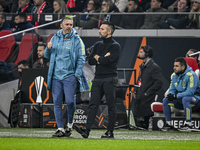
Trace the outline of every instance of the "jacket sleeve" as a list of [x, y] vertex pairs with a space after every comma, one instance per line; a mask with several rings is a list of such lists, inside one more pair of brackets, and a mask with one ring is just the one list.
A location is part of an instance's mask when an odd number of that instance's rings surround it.
[[146, 93], [148, 96], [151, 92], [151, 94], [155, 94], [156, 92], [160, 90], [163, 84], [162, 79], [162, 74], [160, 68], [161, 67], [156, 66], [158, 67], [156, 67], [151, 71], [153, 72], [152, 75], [152, 80], [154, 81], [152, 86], [149, 88], [148, 89], [146, 92]]
[[175, 81], [175, 73], [173, 73], [172, 75], [171, 84], [170, 82], [169, 92], [167, 93], [170, 93], [174, 95], [178, 94], [177, 93], [177, 91], [174, 85]]
[[80, 78], [82, 74], [83, 67], [85, 63], [85, 57], [86, 59], [85, 52], [85, 46], [81, 38], [79, 36], [76, 41], [78, 43], [74, 44], [77, 46], [77, 53], [76, 51], [77, 55], [77, 62], [75, 63], [76, 65], [75, 76], [78, 78]]
[[97, 44], [95, 44], [93, 48], [91, 53], [90, 54], [88, 58], [88, 63], [91, 65], [97, 65], [97, 62], [95, 58], [94, 59], [94, 55], [98, 54], [97, 53]]
[[103, 57], [105, 56], [100, 56], [98, 61], [99, 61], [100, 64], [105, 65], [109, 64], [116, 60], [119, 56], [120, 50], [121, 49], [120, 46], [121, 45], [115, 44], [111, 46], [109, 50], [110, 54], [109, 56]]
[[168, 17], [168, 21], [169, 25], [170, 25], [177, 29], [186, 28], [186, 27], [188, 23], [188, 16], [185, 15], [177, 19], [169, 18]]
[[189, 72], [186, 73], [186, 74], [188, 77], [187, 82], [186, 80], [187, 84], [186, 82], [186, 88], [187, 88], [184, 92], [180, 93], [177, 94], [177, 98], [181, 98], [186, 96], [190, 96], [194, 95], [194, 93], [196, 90], [198, 84], [197, 77], [195, 76], [196, 75]]

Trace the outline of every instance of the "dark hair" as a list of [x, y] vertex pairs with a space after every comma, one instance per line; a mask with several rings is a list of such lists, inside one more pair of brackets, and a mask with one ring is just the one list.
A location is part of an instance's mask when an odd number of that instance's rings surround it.
[[[195, 53], [199, 51], [195, 49], [189, 49], [189, 51], [191, 51]], [[199, 55], [200, 54], [197, 54], [190, 57], [197, 57], [198, 59]]]
[[180, 62], [181, 67], [182, 66], [185, 66], [186, 69], [187, 65], [185, 58], [184, 60], [184, 57], [179, 57], [177, 58], [176, 58], [174, 62]]
[[28, 61], [26, 60], [22, 60], [18, 62], [17, 65], [22, 65], [20, 64], [24, 65], [25, 68], [26, 66], [29, 67], [30, 67], [30, 65]]
[[189, 9], [191, 5], [191, 1], [190, 0], [186, 0], [186, 4], [188, 7]]
[[157, 0], [157, 2], [163, 3], [163, 0]]
[[[94, 2], [94, 6], [95, 10], [96, 10], [100, 9], [101, 5], [100, 1], [98, 0], [91, 0]], [[89, 4], [89, 1], [88, 2]]]
[[128, 1], [133, 1], [134, 3], [135, 4], [139, 6], [140, 4], [139, 0], [130, 0]]
[[143, 49], [145, 53], [145, 57], [147, 57], [152, 58], [153, 56], [153, 48], [147, 45], [148, 46], [142, 46], [141, 49]]
[[111, 34], [113, 34], [115, 30], [115, 26], [112, 22], [106, 21], [105, 21], [101, 24], [105, 24], [108, 25], [108, 26], [111, 30]]
[[44, 46], [46, 49], [47, 44], [41, 41], [39, 43], [38, 41], [38, 46]]
[[15, 15], [15, 17], [18, 16], [21, 18], [19, 19], [24, 19], [25, 22], [26, 20], [26, 13], [24, 12], [19, 12], [19, 13]]

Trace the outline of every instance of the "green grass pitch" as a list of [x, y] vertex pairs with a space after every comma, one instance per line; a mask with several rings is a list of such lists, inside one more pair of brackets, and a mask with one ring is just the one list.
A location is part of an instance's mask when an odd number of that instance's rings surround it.
[[105, 150], [132, 150], [132, 149], [136, 150], [140, 149], [145, 150], [152, 150], [156, 149], [163, 150], [172, 150], [170, 149], [180, 150], [184, 149], [187, 150], [200, 149], [200, 132], [180, 132], [176, 131], [172, 132], [150, 131], [128, 130], [118, 130], [120, 129], [114, 131], [115, 139], [100, 139], [101, 135], [106, 131], [104, 130], [96, 129], [92, 130], [88, 139], [83, 139], [74, 129], [70, 138], [51, 138], [51, 136], [55, 131], [55, 129], [33, 128], [0, 128], [0, 150], [61, 150]]

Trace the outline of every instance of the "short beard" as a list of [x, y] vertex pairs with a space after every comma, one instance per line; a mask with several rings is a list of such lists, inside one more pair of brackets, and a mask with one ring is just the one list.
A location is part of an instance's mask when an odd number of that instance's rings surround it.
[[174, 74], [178, 75], [183, 74], [185, 70], [181, 71], [178, 72]]
[[142, 57], [138, 56], [136, 57], [142, 60], [143, 60], [147, 57]]
[[106, 36], [100, 36], [101, 39], [106, 39], [108, 35], [107, 33]]

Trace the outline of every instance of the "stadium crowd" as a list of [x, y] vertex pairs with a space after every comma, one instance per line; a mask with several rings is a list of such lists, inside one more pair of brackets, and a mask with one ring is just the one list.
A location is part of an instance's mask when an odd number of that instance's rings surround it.
[[[11, 30], [15, 30], [15, 26], [18, 26], [18, 23], [14, 22], [15, 14], [22, 12], [26, 13], [27, 16], [33, 15], [33, 19], [31, 21], [32, 25], [37, 26], [46, 23], [44, 17], [41, 16], [44, 14], [57, 14], [57, 19], [59, 19], [66, 15], [75, 14], [77, 15], [79, 19], [77, 19], [75, 25], [84, 29], [88, 29], [99, 28], [102, 21], [109, 21], [115, 24], [118, 29], [200, 29], [200, 21], [198, 12], [200, 11], [200, 0], [79, 0], [45, 0], [9, 0], [11, 1], [0, 0], [0, 10], [2, 19], [6, 18], [6, 14], [14, 14], [13, 19], [3, 25], [2, 20], [0, 26], [0, 31], [5, 29], [2, 27], [6, 26], [7, 30], [11, 25]], [[59, 28], [59, 25], [56, 25], [52, 28]], [[30, 21], [30, 19], [26, 21]]]

